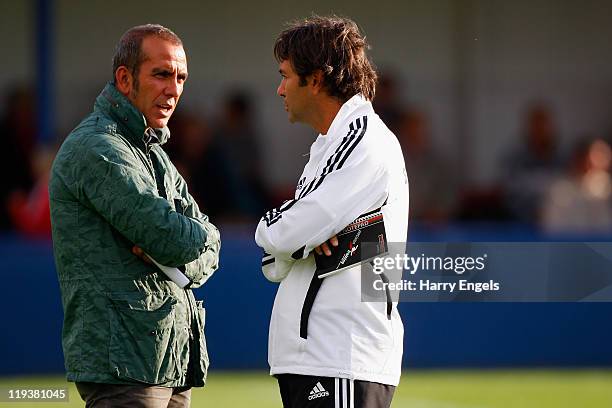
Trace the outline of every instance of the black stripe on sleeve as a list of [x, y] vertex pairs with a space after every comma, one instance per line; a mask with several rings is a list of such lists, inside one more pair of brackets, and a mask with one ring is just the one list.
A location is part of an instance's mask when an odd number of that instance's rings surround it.
[[275, 258], [273, 256], [272, 258], [264, 260], [262, 260], [262, 267], [275, 262]]
[[355, 148], [357, 145], [362, 139], [366, 132], [367, 128], [367, 116], [363, 116], [363, 127], [361, 132], [358, 138], [357, 139], [351, 146], [347, 151], [346, 155], [344, 157], [340, 162], [338, 165], [337, 169], [343, 168], [342, 167], [346, 160]]
[[[346, 151], [346, 153], [343, 158], [342, 158], [335, 169], [334, 166], [339, 160], [342, 153], [337, 157], [332, 166], [330, 173], [341, 168], [358, 143], [360, 142], [365, 134], [367, 125], [367, 118], [368, 117], [364, 116], [364, 125], [359, 136], [348, 148], [343, 150], [343, 152]], [[324, 179], [326, 174], [324, 174], [319, 180], [312, 190], [315, 191], [322, 183]]]
[[304, 254], [305, 246], [303, 246], [297, 250], [292, 254], [292, 258], [298, 260], [303, 258]]
[[297, 201], [298, 200], [289, 200], [286, 202], [277, 209], [272, 210], [273, 215], [265, 220], [268, 227], [269, 227], [275, 223], [282, 218], [282, 213], [287, 210], [291, 208]]
[[326, 174], [330, 172], [332, 166], [332, 162], [335, 163], [337, 155], [341, 155], [350, 141], [361, 127], [360, 123], [358, 120], [355, 122], [355, 126], [352, 122], [349, 126], [349, 131], [334, 152], [328, 159], [326, 166], [323, 170], [322, 174]]

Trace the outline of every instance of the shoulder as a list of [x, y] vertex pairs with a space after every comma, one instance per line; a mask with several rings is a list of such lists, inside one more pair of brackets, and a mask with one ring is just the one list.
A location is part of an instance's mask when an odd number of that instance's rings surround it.
[[116, 123], [102, 115], [99, 115], [94, 112], [85, 118], [68, 136], [63, 143], [59, 150], [55, 160], [54, 167], [59, 170], [63, 167], [68, 166], [73, 169], [80, 168], [91, 167], [102, 160], [120, 163], [133, 160], [135, 147], [134, 147], [118, 132]]
[[339, 138], [346, 141], [351, 140], [355, 150], [359, 156], [366, 156], [375, 161], [384, 162], [388, 160], [388, 155], [393, 151], [400, 150], [399, 144], [396, 137], [387, 127], [378, 116], [371, 108], [364, 107], [357, 110], [346, 119], [340, 131], [344, 133], [344, 137]]

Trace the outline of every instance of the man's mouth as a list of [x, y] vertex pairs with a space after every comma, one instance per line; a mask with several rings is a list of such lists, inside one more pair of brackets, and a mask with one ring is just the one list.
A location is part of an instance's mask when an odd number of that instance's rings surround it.
[[157, 107], [163, 112], [167, 114], [171, 112], [173, 108], [173, 105], [167, 104], [157, 104]]

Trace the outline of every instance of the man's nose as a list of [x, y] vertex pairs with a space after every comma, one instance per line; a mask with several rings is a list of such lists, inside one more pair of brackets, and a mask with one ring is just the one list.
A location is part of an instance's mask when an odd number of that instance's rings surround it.
[[180, 96], [180, 95], [182, 91], [182, 84], [178, 84], [180, 83], [176, 79], [170, 81], [166, 88], [166, 95], [176, 97]]
[[281, 83], [278, 87], [277, 90], [277, 95], [283, 97], [284, 97], [284, 89], [282, 81]]

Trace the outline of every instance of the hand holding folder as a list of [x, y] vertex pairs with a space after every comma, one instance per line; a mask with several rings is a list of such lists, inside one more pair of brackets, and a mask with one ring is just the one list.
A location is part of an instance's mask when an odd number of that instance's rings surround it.
[[[317, 267], [316, 273], [319, 278], [323, 278], [335, 274], [355, 265], [368, 261], [377, 256], [383, 255], [388, 252], [386, 235], [383, 215], [380, 208], [371, 212], [361, 215], [336, 235], [338, 244], [332, 251], [331, 256], [315, 252], [315, 259]], [[363, 243], [372, 244], [364, 246]]]

